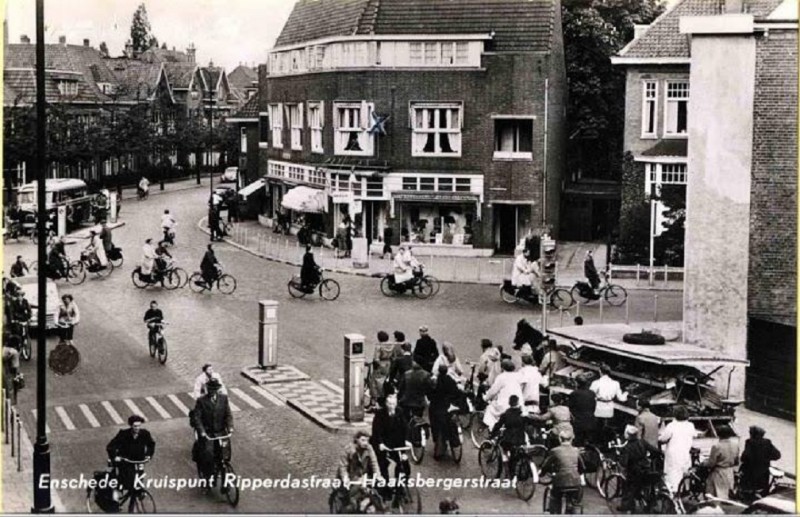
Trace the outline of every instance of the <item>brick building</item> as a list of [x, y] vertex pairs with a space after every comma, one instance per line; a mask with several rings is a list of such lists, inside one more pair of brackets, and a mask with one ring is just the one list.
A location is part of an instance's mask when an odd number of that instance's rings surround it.
[[259, 74], [259, 142], [262, 170], [268, 180], [266, 213], [271, 218], [280, 207], [283, 195], [297, 184], [324, 191], [329, 211], [316, 217], [314, 224], [330, 233], [349, 211], [359, 230], [371, 241], [390, 236], [392, 242], [409, 241], [434, 254], [492, 254], [494, 250], [511, 251], [529, 227], [558, 229], [559, 201], [562, 173], [566, 82], [558, 1], [490, 0], [299, 0]]

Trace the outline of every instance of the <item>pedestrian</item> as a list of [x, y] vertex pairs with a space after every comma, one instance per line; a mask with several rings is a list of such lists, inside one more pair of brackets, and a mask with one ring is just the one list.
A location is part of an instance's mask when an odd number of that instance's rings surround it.
[[706, 483], [706, 492], [716, 497], [727, 499], [734, 486], [734, 469], [739, 463], [739, 453], [738, 438], [736, 438], [732, 428], [725, 423], [717, 427], [719, 442], [713, 445], [708, 459], [703, 462], [703, 466], [709, 469], [709, 473]]
[[455, 352], [454, 346], [450, 342], [445, 342], [442, 347], [442, 354], [438, 356], [433, 366], [433, 371], [438, 372], [439, 367], [443, 365], [447, 367], [447, 374], [452, 377], [456, 381], [460, 381], [463, 376], [463, 368]]
[[598, 443], [606, 443], [612, 427], [612, 420], [614, 416], [614, 401], [617, 400], [621, 402], [627, 401], [627, 393], [621, 389], [619, 382], [610, 377], [611, 369], [603, 363], [600, 367], [601, 377], [593, 382], [589, 389], [595, 393], [597, 401], [595, 412], [595, 416], [597, 420]]
[[389, 342], [389, 335], [382, 330], [377, 333], [377, 342], [375, 346], [371, 366], [369, 387], [370, 391], [371, 406], [383, 406], [384, 398], [388, 395], [387, 390], [394, 391], [389, 379], [389, 374], [394, 354], [394, 344]]
[[769, 469], [771, 461], [778, 461], [781, 457], [781, 453], [772, 443], [769, 439], [765, 438], [765, 430], [758, 426], [750, 426], [749, 431], [749, 438], [745, 443], [744, 451], [741, 458], [741, 473], [740, 486], [743, 493], [749, 498], [754, 498], [757, 493], [764, 493], [769, 488], [770, 480], [770, 474]]
[[406, 342], [406, 338], [404, 333], [397, 330], [393, 332], [394, 342], [394, 356], [395, 358], [403, 354], [402, 345]]
[[673, 492], [677, 491], [681, 479], [691, 466], [691, 457], [690, 452], [696, 432], [694, 425], [688, 419], [688, 411], [684, 406], [678, 406], [674, 413], [675, 419], [667, 425], [659, 434], [659, 442], [664, 444], [664, 464], [665, 482], [668, 488]]
[[569, 408], [573, 418], [573, 422], [575, 433], [575, 438], [574, 442], [576, 446], [582, 447], [593, 440], [596, 433], [596, 421], [595, 417], [596, 403], [596, 396], [594, 392], [589, 389], [590, 384], [588, 379], [583, 376], [577, 377], [577, 388], [569, 396]]
[[521, 380], [523, 397], [523, 411], [527, 414], [536, 414], [540, 413], [540, 388], [543, 382], [543, 378], [537, 367], [533, 365], [533, 359], [532, 355], [521, 355], [522, 366], [519, 371], [519, 375]]
[[650, 404], [649, 400], [644, 399], [639, 401], [640, 411], [635, 420], [635, 425], [639, 430], [639, 434], [640, 438], [654, 447], [658, 448], [658, 437], [661, 419], [650, 411]]
[[403, 343], [401, 346], [401, 355], [394, 358], [391, 364], [389, 374], [389, 380], [393, 386], [398, 387], [402, 380], [406, 372], [411, 370], [414, 363], [412, 356], [411, 347], [411, 343]]
[[413, 359], [425, 370], [429, 372], [434, 372], [434, 363], [439, 355], [436, 341], [428, 335], [428, 327], [424, 325], [419, 328], [420, 337], [417, 341], [413, 351]]
[[80, 322], [80, 311], [71, 294], [66, 294], [61, 297], [62, 303], [59, 308], [58, 321], [58, 325], [60, 329], [60, 337], [62, 341], [73, 346], [74, 327]]
[[431, 374], [422, 369], [417, 363], [413, 363], [412, 368], [402, 376], [398, 386], [398, 402], [410, 422], [412, 418], [422, 418], [427, 403], [426, 398], [430, 393], [433, 387], [431, 379]]
[[222, 239], [222, 233], [220, 227], [220, 218], [218, 209], [212, 204], [209, 208], [209, 218], [210, 240], [213, 242]]
[[434, 442], [434, 459], [439, 461], [446, 453], [449, 440], [457, 440], [458, 436], [448, 436], [449, 420], [449, 408], [453, 405], [462, 409], [467, 409], [463, 393], [459, 388], [454, 378], [448, 375], [448, 366], [441, 363], [436, 370], [435, 384], [429, 395], [430, 402], [429, 413], [432, 435]]
[[486, 408], [483, 421], [491, 429], [496, 424], [500, 417], [508, 408], [508, 401], [512, 395], [516, 395], [518, 399], [522, 399], [521, 379], [515, 369], [513, 362], [509, 360], [504, 360], [501, 364], [502, 373], [498, 375], [484, 396], [485, 401], [490, 403]]
[[566, 513], [570, 514], [575, 513], [582, 500], [581, 480], [580, 473], [582, 469], [582, 462], [579, 451], [572, 443], [573, 436], [569, 431], [563, 430], [558, 435], [559, 445], [550, 450], [541, 467], [542, 473], [553, 473], [550, 495], [550, 504], [548, 510], [550, 514], [561, 514], [563, 501], [566, 498]]
[[393, 254], [391, 244], [392, 244], [393, 234], [393, 230], [390, 226], [386, 226], [383, 233], [383, 243], [382, 258], [386, 258], [388, 253], [388, 257], [391, 261]]

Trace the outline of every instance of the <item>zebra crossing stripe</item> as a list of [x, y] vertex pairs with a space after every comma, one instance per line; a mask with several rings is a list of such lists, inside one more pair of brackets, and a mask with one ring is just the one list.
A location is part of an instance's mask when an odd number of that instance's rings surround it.
[[74, 424], [64, 408], [60, 406], [56, 406], [55, 411], [61, 420], [67, 430], [75, 430], [76, 428]]
[[91, 426], [91, 427], [96, 428], [100, 427], [100, 424], [89, 408], [86, 404], [80, 404], [79, 407], [84, 416]]
[[255, 409], [260, 409], [264, 407], [261, 404], [245, 393], [245, 392], [238, 388], [231, 388], [231, 391], [235, 394], [251, 407]]
[[[229, 404], [232, 412], [238, 412], [242, 410], [235, 404], [232, 401], [229, 396]], [[191, 392], [187, 393], [194, 399], [196, 400], [198, 398]]]
[[172, 418], [170, 414], [151, 396], [149, 397], [145, 397], [145, 399], [156, 411], [163, 419], [170, 419]]
[[115, 409], [110, 403], [109, 401], [102, 401], [101, 404], [107, 412], [114, 422], [115, 424], [120, 425], [124, 423], [124, 422], [118, 413]]
[[173, 394], [166, 395], [170, 400], [184, 415], [184, 416], [188, 416], [189, 410], [177, 396]]
[[[34, 418], [37, 422], [37, 426], [38, 425], [38, 421], [37, 410], [33, 408], [32, 413]], [[45, 430], [47, 434], [51, 434], [51, 430], [48, 424], [45, 425]]]
[[252, 389], [257, 393], [274, 404], [278, 406], [285, 406], [285, 402], [271, 393], [264, 389], [259, 386], [252, 386]]
[[131, 399], [123, 399], [124, 404], [133, 412], [131, 413], [141, 416], [147, 420], [146, 416], [145, 415], [136, 405]]
[[325, 379], [321, 379], [320, 382], [333, 391], [338, 394], [343, 395], [344, 391], [343, 388], [337, 385], [332, 382]]

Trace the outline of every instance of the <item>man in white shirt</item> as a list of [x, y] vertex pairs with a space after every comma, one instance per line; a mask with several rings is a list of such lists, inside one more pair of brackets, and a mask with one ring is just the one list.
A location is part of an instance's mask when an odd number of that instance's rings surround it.
[[534, 364], [532, 355], [521, 355], [522, 366], [518, 373], [521, 379], [523, 398], [523, 413], [528, 414], [532, 413], [536, 414], [540, 413], [539, 405], [540, 399], [540, 387], [543, 383], [543, 377], [538, 369]]
[[522, 298], [530, 298], [533, 294], [533, 276], [528, 252], [526, 251], [516, 257], [513, 265], [511, 282], [513, 286], [518, 289], [518, 296]]
[[610, 427], [611, 421], [614, 415], [614, 401], [617, 400], [624, 403], [627, 399], [627, 393], [622, 390], [619, 382], [613, 379], [609, 376], [611, 369], [606, 365], [601, 365], [600, 370], [602, 376], [591, 384], [590, 389], [596, 396], [596, 404], [595, 415], [598, 424], [597, 427], [601, 440], [605, 439], [606, 429]]
[[220, 382], [221, 386], [219, 393], [227, 396], [227, 391], [219, 374], [213, 371], [213, 366], [210, 364], [205, 364], [202, 369], [202, 373], [196, 378], [194, 386], [193, 395], [196, 399], [201, 397], [207, 394], [206, 384], [213, 378], [214, 378]]
[[142, 176], [138, 185], [139, 189], [144, 193], [147, 193], [149, 189], [149, 181], [146, 177]]
[[412, 279], [413, 277], [413, 271], [409, 260], [405, 245], [401, 245], [397, 253], [394, 258], [394, 263], [393, 261], [395, 283], [399, 285]]

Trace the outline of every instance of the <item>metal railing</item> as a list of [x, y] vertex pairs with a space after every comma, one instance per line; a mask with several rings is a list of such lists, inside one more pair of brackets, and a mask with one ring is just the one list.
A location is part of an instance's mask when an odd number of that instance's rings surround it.
[[[629, 297], [622, 306], [610, 306], [602, 297], [598, 300], [587, 304], [577, 300], [575, 305], [568, 309], [547, 307], [550, 325], [554, 327], [557, 321], [560, 327], [573, 325], [576, 318], [580, 316], [584, 324], [613, 322], [631, 324], [631, 312], [633, 303]], [[663, 309], [659, 303], [659, 294], [653, 294], [651, 298], [637, 298], [635, 303], [643, 308], [642, 315], [650, 311], [648, 307], [652, 306], [652, 323], [658, 323], [663, 313]], [[641, 323], [646, 320], [637, 320]], [[621, 315], [620, 311], [625, 311]]]
[[674, 278], [679, 275], [683, 279], [684, 267], [674, 267], [665, 265], [661, 266], [655, 266], [651, 268], [648, 266], [639, 264], [633, 265], [622, 265], [610, 263], [608, 268], [609, 274], [609, 279], [613, 278], [615, 273], [622, 273], [635, 274], [636, 285], [638, 286], [642, 278], [646, 278], [650, 286], [654, 286], [657, 276], [661, 275], [664, 286], [668, 285], [670, 273]]

